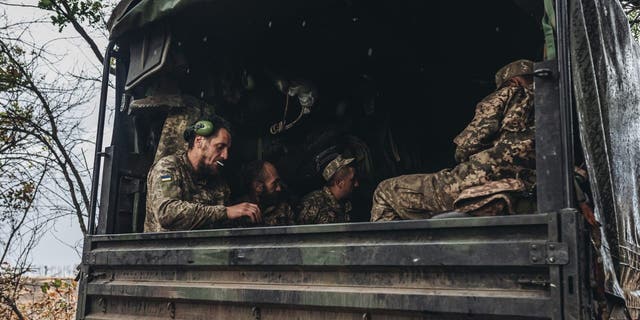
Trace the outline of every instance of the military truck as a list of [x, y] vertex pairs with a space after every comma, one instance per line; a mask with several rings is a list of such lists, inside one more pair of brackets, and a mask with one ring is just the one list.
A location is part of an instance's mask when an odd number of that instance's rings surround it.
[[[109, 21], [110, 39], [105, 58], [90, 214], [81, 267], [77, 319], [638, 319], [640, 315], [640, 247], [638, 174], [640, 167], [640, 53], [619, 3], [613, 0], [373, 1], [354, 0], [288, 1], [122, 0]], [[268, 159], [277, 165], [293, 199], [321, 185], [318, 170], [328, 154], [341, 153], [357, 158], [361, 187], [353, 197], [353, 223], [216, 229], [143, 234], [146, 175], [152, 163], [160, 156], [185, 148], [178, 131], [189, 121], [215, 112], [234, 124], [233, 147], [224, 174], [233, 186], [239, 165], [252, 159]], [[380, 180], [401, 174], [433, 172], [454, 165], [452, 139], [472, 119], [475, 103], [494, 89], [493, 74], [502, 65], [520, 58], [535, 60], [536, 189], [520, 214], [484, 217], [447, 214], [427, 220], [368, 223], [372, 191]], [[103, 149], [104, 118], [114, 119], [110, 145]], [[589, 182], [578, 183], [573, 170], [584, 163]], [[109, 99], [113, 82], [115, 102]]]

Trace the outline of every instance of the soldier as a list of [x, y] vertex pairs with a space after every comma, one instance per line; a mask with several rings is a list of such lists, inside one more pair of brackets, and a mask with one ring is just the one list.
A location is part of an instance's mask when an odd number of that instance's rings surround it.
[[227, 221], [246, 216], [252, 221], [257, 222], [261, 221], [261, 212], [257, 205], [249, 203], [242, 203], [232, 206], [225, 206], [228, 200], [230, 192], [228, 185], [219, 177], [220, 167], [227, 158], [231, 142], [230, 126], [224, 119], [215, 116], [208, 120], [201, 120], [188, 127], [184, 132], [184, 138], [188, 143], [188, 150], [164, 157], [155, 163], [148, 174], [147, 185], [146, 215], [144, 232], [156, 232], [178, 230], [187, 230], [220, 226]]
[[306, 195], [301, 201], [298, 207], [299, 216], [298, 221], [301, 224], [317, 224], [349, 222], [350, 218], [351, 204], [348, 200], [354, 189], [359, 185], [356, 174], [356, 170], [352, 165], [354, 158], [343, 159], [339, 154], [337, 157], [327, 164], [322, 173], [323, 178], [328, 182], [322, 189], [314, 191]]
[[506, 212], [513, 213], [510, 201], [510, 194], [533, 188], [535, 181], [535, 163], [534, 140], [535, 134], [532, 77], [533, 62], [525, 60], [519, 60], [506, 65], [497, 72], [495, 78], [497, 90], [478, 103], [473, 120], [453, 141], [456, 145], [455, 158], [458, 163], [456, 167], [429, 174], [414, 174], [388, 179], [380, 183], [374, 193], [371, 221], [382, 221], [402, 219], [421, 219], [430, 218], [437, 213], [455, 210], [480, 215], [494, 215]]
[[242, 181], [246, 194], [239, 199], [242, 201], [257, 204], [262, 211], [263, 224], [269, 226], [286, 225], [290, 225], [294, 224], [294, 215], [290, 204], [282, 200], [282, 182], [275, 166], [269, 162], [261, 160], [256, 160], [244, 166], [242, 170]]

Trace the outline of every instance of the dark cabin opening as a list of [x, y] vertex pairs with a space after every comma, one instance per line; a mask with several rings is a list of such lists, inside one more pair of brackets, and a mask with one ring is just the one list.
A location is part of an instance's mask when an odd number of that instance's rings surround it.
[[[317, 170], [323, 163], [323, 155], [340, 152], [358, 157], [361, 184], [353, 199], [353, 217], [355, 221], [368, 221], [372, 191], [381, 180], [403, 174], [432, 172], [455, 165], [453, 139], [473, 117], [476, 103], [495, 89], [494, 74], [502, 66], [517, 59], [542, 60], [544, 38], [541, 29], [542, 5], [532, 1], [396, 1], [392, 2], [348, 1], [271, 2], [207, 4], [156, 26], [170, 30], [171, 38], [167, 63], [129, 91], [134, 98], [143, 98], [154, 79], [164, 77], [177, 83], [181, 92], [200, 98], [215, 107], [215, 112], [231, 121], [234, 127], [231, 157], [225, 171], [232, 188], [237, 178], [234, 174], [242, 163], [260, 158], [274, 162], [294, 199], [320, 187], [323, 182]], [[156, 112], [122, 117], [122, 126], [116, 125], [113, 144], [119, 146], [121, 152], [140, 155], [119, 163], [121, 172], [137, 171], [142, 180], [154, 156], [160, 129], [166, 113]], [[270, 133], [270, 127], [283, 119], [287, 97], [278, 89], [278, 82], [301, 83], [315, 91], [312, 110], [290, 129], [277, 134]], [[144, 195], [127, 198], [120, 187], [113, 233], [130, 232], [133, 221], [137, 221], [133, 230], [141, 231], [144, 212]], [[299, 115], [301, 107], [297, 97], [289, 97], [286, 120], [290, 123]], [[125, 37], [121, 47], [127, 48]]]

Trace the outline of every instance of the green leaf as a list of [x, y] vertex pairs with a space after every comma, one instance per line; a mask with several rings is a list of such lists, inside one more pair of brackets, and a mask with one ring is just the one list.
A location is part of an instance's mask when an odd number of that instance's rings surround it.
[[38, 3], [38, 7], [44, 9], [50, 9], [52, 6], [52, 1], [50, 0], [40, 0]]

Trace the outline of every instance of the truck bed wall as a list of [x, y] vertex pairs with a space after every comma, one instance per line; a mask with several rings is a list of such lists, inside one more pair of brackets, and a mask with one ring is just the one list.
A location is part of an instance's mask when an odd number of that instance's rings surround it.
[[91, 250], [85, 250], [84, 263], [85, 278], [81, 285], [78, 319], [391, 319], [561, 319], [561, 267], [570, 261], [566, 243], [558, 243], [558, 215], [554, 213], [517, 216], [304, 226], [163, 233], [92, 236], [88, 240]]

